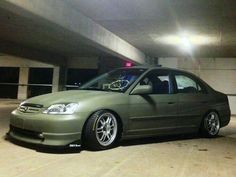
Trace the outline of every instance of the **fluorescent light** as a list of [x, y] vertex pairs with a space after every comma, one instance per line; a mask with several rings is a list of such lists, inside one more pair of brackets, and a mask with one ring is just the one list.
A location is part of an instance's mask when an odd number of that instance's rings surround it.
[[219, 40], [217, 37], [215, 37], [207, 35], [193, 34], [187, 32], [183, 32], [178, 34], [174, 34], [162, 35], [162, 36], [154, 34], [150, 34], [150, 37], [157, 43], [168, 45], [170, 45], [177, 46], [185, 51], [189, 51], [193, 50], [196, 46], [207, 45], [211, 44], [215, 44], [220, 41]]
[[190, 40], [190, 39], [187, 34], [183, 33], [182, 35], [181, 33], [180, 42], [180, 46], [179, 46], [182, 50], [186, 52], [191, 53], [192, 49], [193, 49], [193, 45], [191, 41]]

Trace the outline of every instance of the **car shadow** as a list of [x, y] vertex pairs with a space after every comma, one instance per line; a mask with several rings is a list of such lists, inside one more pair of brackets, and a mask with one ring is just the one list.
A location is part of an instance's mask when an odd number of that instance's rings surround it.
[[[163, 143], [179, 141], [184, 140], [202, 139], [210, 139], [202, 136], [197, 133], [193, 133], [191, 134], [187, 134], [169, 135], [160, 136], [150, 137], [140, 138], [134, 139], [122, 140], [118, 146], [133, 146], [137, 145], [154, 144]], [[226, 136], [222, 135], [216, 135], [218, 136], [213, 138], [215, 139], [222, 138], [226, 138]]]
[[[150, 137], [131, 139], [127, 140], [123, 140], [118, 143], [116, 147], [125, 146], [123, 147], [130, 146], [141, 145], [150, 144], [154, 144], [165, 143], [183, 140], [200, 139], [204, 137], [201, 137], [197, 134], [179, 134], [177, 135], [170, 135], [162, 136]], [[68, 154], [79, 153], [84, 150], [93, 152], [94, 151], [98, 151], [100, 150], [92, 150], [82, 146], [80, 147], [73, 147], [73, 148], [66, 146], [68, 147], [59, 147], [45, 146], [32, 144], [19, 141], [11, 138], [6, 135], [5, 134], [4, 140], [9, 141], [14, 144], [22, 147], [34, 150], [37, 152], [43, 153], [58, 154]], [[226, 137], [222, 135], [218, 135], [218, 136], [214, 138], [223, 138]], [[103, 151], [104, 150], [102, 150], [99, 151]]]
[[[124, 140], [120, 142], [120, 146], [130, 146], [139, 145], [150, 144], [154, 144], [168, 142], [172, 142], [182, 140], [198, 139], [203, 138], [198, 135], [198, 134], [194, 133], [196, 134], [186, 134], [170, 135], [160, 136], [150, 137], [140, 138], [136, 139]], [[220, 137], [219, 135], [218, 137]]]

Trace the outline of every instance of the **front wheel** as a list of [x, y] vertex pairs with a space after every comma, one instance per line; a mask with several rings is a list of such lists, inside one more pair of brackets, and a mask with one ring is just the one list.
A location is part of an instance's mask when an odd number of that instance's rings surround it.
[[201, 132], [204, 136], [209, 137], [216, 137], [218, 135], [220, 128], [220, 121], [219, 117], [217, 113], [213, 111], [210, 112], [204, 117], [201, 128]]
[[117, 119], [115, 115], [109, 111], [105, 110], [101, 110], [94, 113], [89, 119], [86, 125], [85, 130], [85, 140], [87, 145], [90, 149], [97, 150], [101, 150], [108, 149], [114, 146], [117, 141], [119, 132], [119, 128]]

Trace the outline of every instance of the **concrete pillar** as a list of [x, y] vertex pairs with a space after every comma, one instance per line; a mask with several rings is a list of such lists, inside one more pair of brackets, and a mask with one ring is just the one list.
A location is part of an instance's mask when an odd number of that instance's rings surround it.
[[67, 68], [62, 66], [60, 67], [57, 66], [53, 68], [53, 72], [52, 87], [52, 92], [56, 92], [66, 90], [66, 87], [65, 87], [67, 79]]
[[19, 80], [18, 93], [17, 98], [21, 100], [27, 99], [28, 84], [29, 72], [29, 67], [21, 67], [20, 70], [19, 76]]
[[53, 68], [53, 72], [52, 87], [52, 92], [58, 92], [59, 90], [59, 81], [60, 67], [55, 67]]
[[67, 90], [66, 89], [67, 77], [67, 67], [63, 66], [61, 66], [59, 70], [59, 91]]

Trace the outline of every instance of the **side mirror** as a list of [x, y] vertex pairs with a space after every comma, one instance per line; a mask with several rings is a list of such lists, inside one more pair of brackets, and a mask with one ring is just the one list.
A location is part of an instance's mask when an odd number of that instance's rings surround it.
[[152, 93], [152, 86], [148, 85], [137, 85], [133, 90], [131, 93], [131, 94], [140, 95], [148, 94]]

